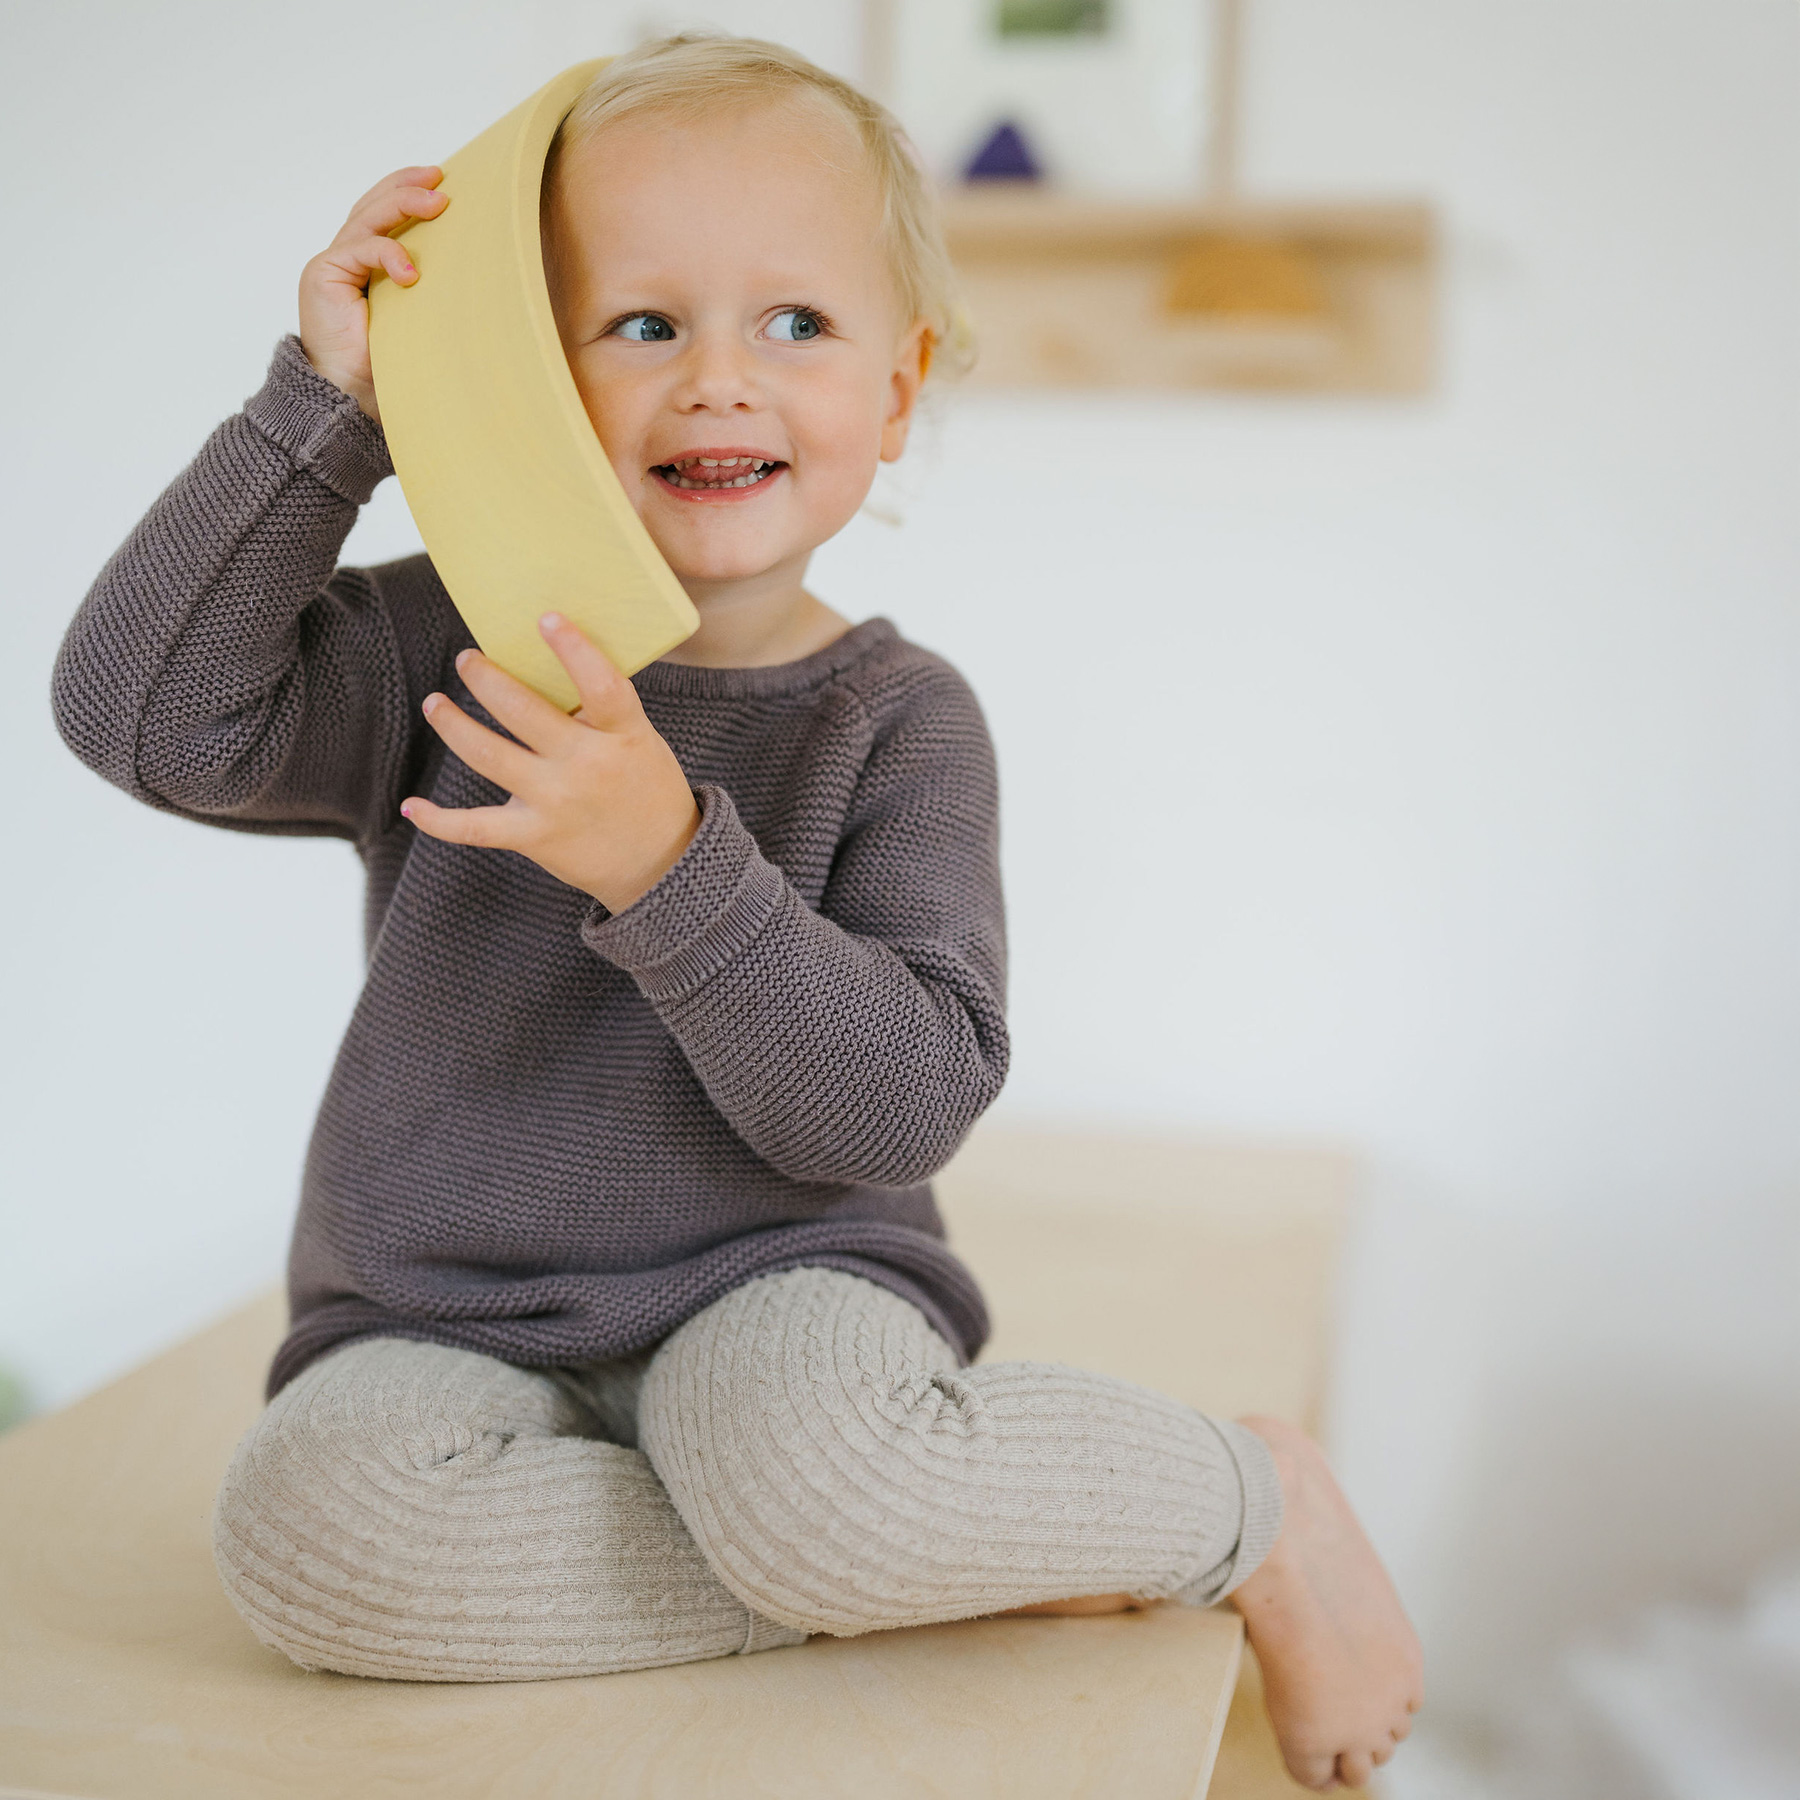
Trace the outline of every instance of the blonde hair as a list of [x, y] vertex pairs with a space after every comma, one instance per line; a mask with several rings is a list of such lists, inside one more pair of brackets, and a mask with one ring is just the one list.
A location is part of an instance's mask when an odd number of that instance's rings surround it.
[[547, 211], [563, 152], [624, 118], [654, 113], [686, 121], [704, 119], [726, 104], [752, 105], [810, 95], [818, 97], [850, 127], [882, 198], [882, 235], [905, 318], [926, 324], [929, 375], [963, 374], [973, 360], [974, 341], [944, 238], [935, 190], [898, 122], [884, 107], [791, 49], [768, 41], [713, 33], [685, 32], [648, 42], [608, 63], [577, 99], [559, 127], [546, 158], [543, 191]]

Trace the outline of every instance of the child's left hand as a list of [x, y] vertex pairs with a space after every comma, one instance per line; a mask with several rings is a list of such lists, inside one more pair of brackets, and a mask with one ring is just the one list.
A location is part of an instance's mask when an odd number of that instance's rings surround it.
[[521, 742], [513, 743], [476, 721], [442, 693], [428, 695], [422, 705], [431, 726], [466, 764], [513, 795], [505, 805], [447, 809], [417, 795], [406, 800], [400, 811], [425, 833], [448, 842], [515, 850], [617, 913], [631, 906], [675, 864], [701, 819], [692, 790], [672, 750], [647, 719], [635, 688], [577, 628], [556, 614], [545, 614], [539, 626], [574, 682], [583, 704], [571, 716], [472, 648], [458, 656], [457, 667], [473, 695]]

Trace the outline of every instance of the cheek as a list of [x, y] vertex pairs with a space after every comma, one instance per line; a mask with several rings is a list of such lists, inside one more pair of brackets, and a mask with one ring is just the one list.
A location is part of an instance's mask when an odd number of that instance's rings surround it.
[[623, 377], [620, 371], [576, 358], [571, 363], [571, 372], [586, 411], [610, 463], [629, 494], [635, 496], [645, 473], [638, 450], [644, 441], [646, 418], [649, 409], [642, 392], [643, 384]]
[[854, 505], [860, 505], [878, 465], [884, 414], [885, 387], [865, 375], [854, 380], [831, 382], [804, 397], [804, 404], [794, 409], [791, 428], [797, 448], [806, 454], [816, 480], [835, 491], [856, 488]]

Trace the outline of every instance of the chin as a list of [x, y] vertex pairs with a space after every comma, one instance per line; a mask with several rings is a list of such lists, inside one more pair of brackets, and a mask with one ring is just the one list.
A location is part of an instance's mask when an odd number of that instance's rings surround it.
[[660, 545], [674, 574], [683, 583], [716, 583], [751, 579], [765, 574], [785, 559], [780, 554], [760, 553], [748, 550], [730, 552], [719, 550], [703, 553], [673, 553]]

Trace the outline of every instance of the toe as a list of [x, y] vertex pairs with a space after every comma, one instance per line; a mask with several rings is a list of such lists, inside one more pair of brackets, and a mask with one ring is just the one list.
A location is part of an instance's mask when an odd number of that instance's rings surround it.
[[1372, 1772], [1372, 1760], [1366, 1752], [1342, 1752], [1337, 1759], [1337, 1774], [1346, 1787], [1361, 1788], [1366, 1784]]
[[1323, 1791], [1337, 1784], [1335, 1759], [1330, 1757], [1289, 1755], [1284, 1757], [1289, 1773], [1301, 1786], [1316, 1791]]

